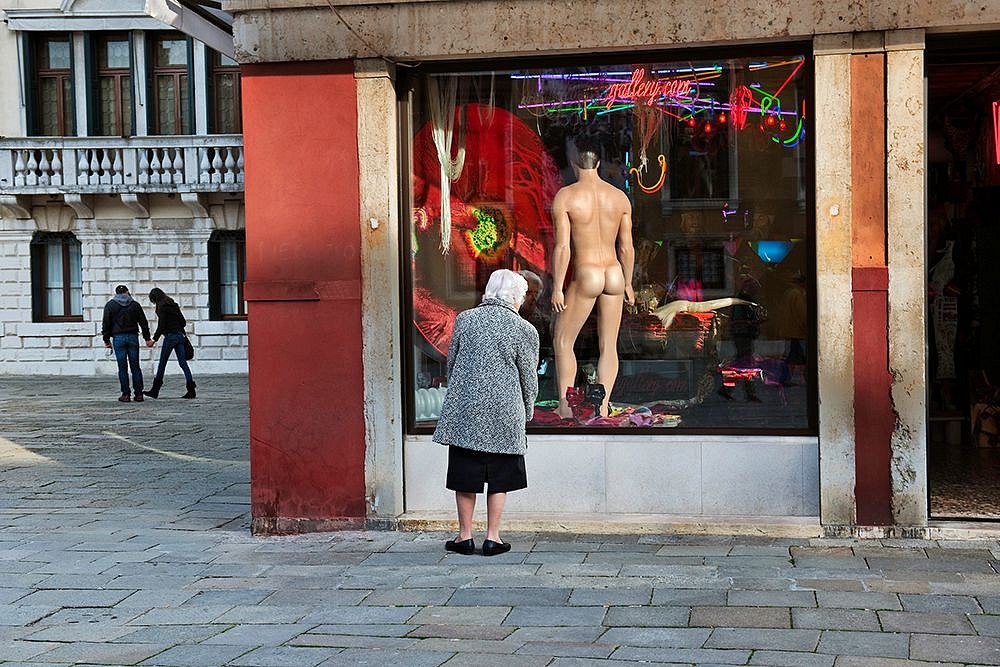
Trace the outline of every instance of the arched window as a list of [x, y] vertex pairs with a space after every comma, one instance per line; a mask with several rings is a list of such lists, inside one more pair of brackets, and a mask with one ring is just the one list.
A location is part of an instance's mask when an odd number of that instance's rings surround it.
[[227, 319], [246, 319], [246, 309], [243, 290], [245, 278], [245, 232], [241, 230], [230, 231], [226, 230], [217, 230], [212, 233], [208, 244], [209, 278], [210, 287], [209, 296], [210, 319], [216, 320]]
[[82, 321], [82, 276], [81, 245], [72, 233], [37, 232], [31, 240], [31, 260], [33, 320], [37, 322], [56, 321]]

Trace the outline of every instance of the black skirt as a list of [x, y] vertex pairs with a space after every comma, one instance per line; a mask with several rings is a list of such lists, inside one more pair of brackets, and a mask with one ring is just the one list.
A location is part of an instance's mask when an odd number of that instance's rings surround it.
[[503, 493], [527, 488], [526, 470], [523, 455], [500, 454], [472, 450], [449, 445], [449, 453], [446, 488], [453, 491], [469, 493], [482, 493], [484, 484], [488, 485], [488, 493]]

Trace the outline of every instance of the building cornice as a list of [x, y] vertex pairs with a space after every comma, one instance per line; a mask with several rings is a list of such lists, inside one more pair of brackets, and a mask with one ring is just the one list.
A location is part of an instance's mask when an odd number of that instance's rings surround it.
[[737, 0], [723, 5], [707, 4], [700, 0], [677, 0], [668, 4], [657, 0], [642, 0], [624, 5], [616, 0], [595, 0], [585, 3], [560, 0], [414, 0], [388, 3], [363, 0], [228, 0], [223, 6], [235, 15], [234, 31], [237, 59], [246, 63], [363, 58], [380, 58], [401, 62], [478, 57], [592, 53], [601, 51], [656, 50], [692, 46], [810, 40], [816, 35], [920, 29], [941, 32], [1000, 29], [1000, 3], [959, 0], [900, 0], [894, 3], [827, 0], [789, 1], [762, 4], [757, 0]]

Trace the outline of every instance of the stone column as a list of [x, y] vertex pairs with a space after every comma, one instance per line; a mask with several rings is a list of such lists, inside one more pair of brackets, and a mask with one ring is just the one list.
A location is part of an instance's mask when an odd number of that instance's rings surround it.
[[818, 35], [814, 40], [815, 80], [816, 194], [816, 294], [818, 331], [817, 362], [820, 404], [819, 408], [821, 520], [824, 525], [849, 525], [855, 522], [855, 487], [853, 343], [851, 290], [852, 266], [851, 118], [849, 105], [845, 103], [850, 94], [852, 38], [850, 34]]
[[892, 375], [891, 396], [896, 419], [892, 435], [892, 507], [894, 523], [901, 526], [925, 526], [927, 522], [926, 392], [925, 247], [926, 232], [925, 167], [926, 128], [924, 74], [924, 30], [902, 30], [885, 33], [887, 92], [887, 242], [889, 277], [889, 367]]
[[393, 518], [403, 512], [402, 410], [400, 398], [402, 394], [400, 299], [398, 193], [400, 185], [398, 177], [397, 118], [393, 68], [380, 59], [356, 60], [360, 186], [362, 289], [362, 334], [364, 357], [365, 453], [366, 496], [369, 517]]

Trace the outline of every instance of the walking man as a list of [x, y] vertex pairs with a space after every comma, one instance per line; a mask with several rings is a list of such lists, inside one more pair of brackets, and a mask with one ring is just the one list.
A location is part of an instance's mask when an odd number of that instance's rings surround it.
[[143, 379], [139, 359], [139, 345], [138, 336], [140, 329], [147, 346], [152, 346], [148, 323], [141, 306], [131, 296], [126, 285], [118, 285], [115, 289], [115, 296], [105, 305], [103, 313], [102, 335], [105, 347], [113, 349], [116, 358], [121, 391], [120, 402], [130, 402], [129, 368], [131, 368], [132, 382], [135, 402], [143, 402]]

